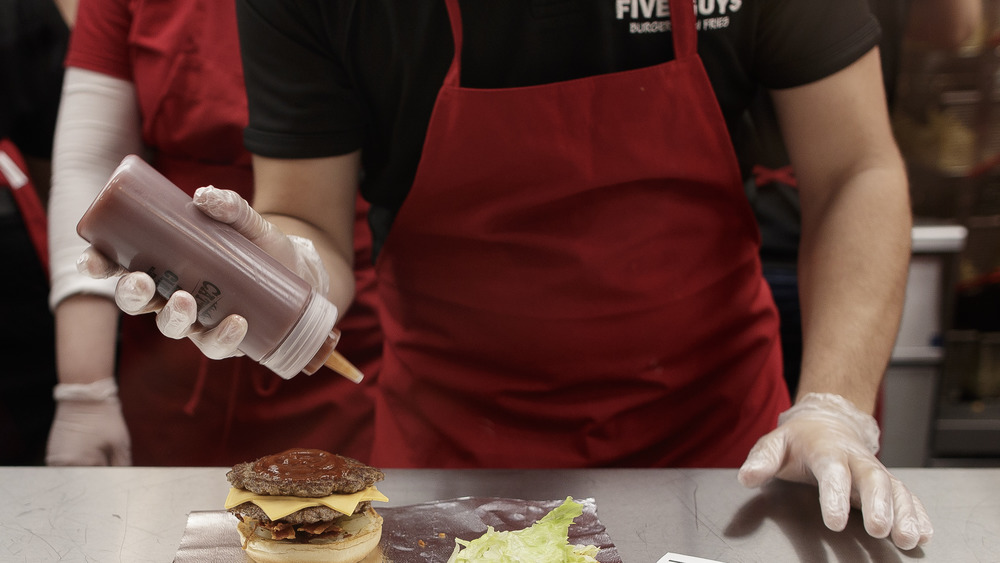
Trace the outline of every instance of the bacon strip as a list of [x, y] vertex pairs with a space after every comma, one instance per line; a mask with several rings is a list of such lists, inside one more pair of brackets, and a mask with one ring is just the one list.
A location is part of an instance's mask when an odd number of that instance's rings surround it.
[[334, 521], [320, 521], [322, 522], [309, 523], [300, 525], [297, 529], [313, 535], [319, 535], [329, 531], [338, 532], [344, 532]]

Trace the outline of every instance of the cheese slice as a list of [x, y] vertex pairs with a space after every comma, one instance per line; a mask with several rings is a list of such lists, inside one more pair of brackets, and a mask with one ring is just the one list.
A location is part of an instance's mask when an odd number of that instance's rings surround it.
[[231, 488], [225, 502], [225, 508], [229, 509], [246, 502], [252, 502], [262, 509], [271, 520], [276, 520], [284, 517], [296, 511], [315, 506], [326, 506], [345, 515], [353, 514], [358, 504], [365, 501], [377, 501], [388, 502], [387, 498], [373, 485], [363, 490], [352, 494], [334, 494], [317, 498], [270, 495], [260, 495], [243, 489]]

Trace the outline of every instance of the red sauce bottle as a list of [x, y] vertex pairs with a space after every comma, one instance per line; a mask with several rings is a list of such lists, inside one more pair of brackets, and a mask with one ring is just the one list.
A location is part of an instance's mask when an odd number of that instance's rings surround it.
[[198, 303], [198, 323], [210, 329], [232, 313], [247, 318], [248, 332], [240, 346], [241, 352], [287, 379], [301, 372], [312, 374], [330, 357], [340, 335], [334, 326], [338, 309], [313, 289], [309, 284], [228, 225], [215, 221], [200, 211], [187, 194], [136, 155], [126, 157], [78, 224], [78, 233], [100, 252], [131, 271], [144, 271], [152, 277], [161, 296], [168, 297], [179, 288], [189, 292]]

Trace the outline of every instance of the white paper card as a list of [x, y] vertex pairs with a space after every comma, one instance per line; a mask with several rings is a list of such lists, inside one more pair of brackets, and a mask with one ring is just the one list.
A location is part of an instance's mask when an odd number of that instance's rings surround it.
[[721, 562], [714, 560], [679, 554], [673, 553], [667, 553], [656, 563], [721, 563]]

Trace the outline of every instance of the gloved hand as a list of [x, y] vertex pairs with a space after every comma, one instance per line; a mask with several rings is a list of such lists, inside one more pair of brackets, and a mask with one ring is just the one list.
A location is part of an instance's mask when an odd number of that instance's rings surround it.
[[879, 431], [876, 421], [839, 395], [822, 393], [810, 393], [781, 415], [778, 428], [761, 438], [751, 451], [738, 474], [739, 481], [746, 487], [758, 487], [773, 477], [796, 482], [817, 484], [824, 523], [833, 531], [845, 529], [852, 504], [862, 509], [866, 531], [874, 537], [883, 538], [890, 535], [895, 545], [901, 549], [911, 549], [930, 540], [933, 530], [928, 516], [919, 499], [885, 468], [875, 455], [878, 450]]
[[[217, 326], [207, 330], [197, 324], [197, 307], [194, 297], [186, 291], [176, 291], [166, 301], [156, 294], [153, 278], [142, 272], [127, 272], [90, 246], [78, 260], [78, 271], [91, 277], [102, 278], [123, 274], [116, 287], [115, 300], [120, 309], [131, 315], [157, 311], [156, 323], [162, 334], [175, 339], [189, 337], [206, 356], [215, 359], [241, 355], [238, 347], [247, 333], [247, 321], [239, 315], [230, 315]], [[216, 220], [230, 225], [273, 257], [303, 278], [323, 296], [328, 292], [330, 281], [321, 259], [312, 242], [305, 238], [286, 235], [251, 208], [248, 202], [233, 191], [218, 189], [210, 186], [197, 189], [192, 200], [202, 212]]]
[[58, 403], [47, 443], [46, 464], [52, 466], [131, 466], [131, 449], [130, 440], [117, 395], [117, 387], [111, 378], [88, 384], [57, 384], [54, 395]]

